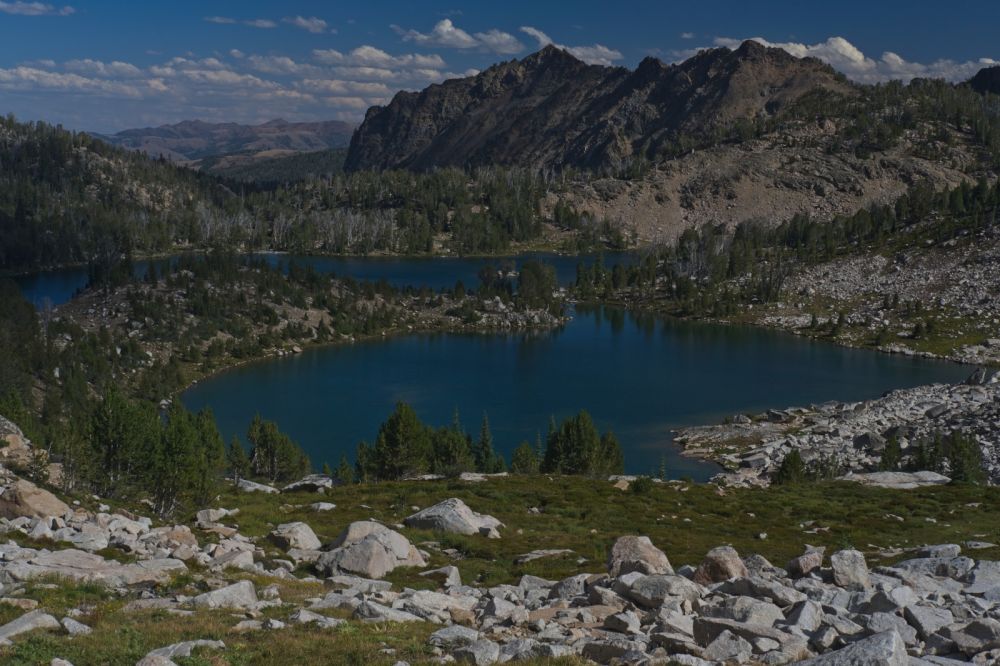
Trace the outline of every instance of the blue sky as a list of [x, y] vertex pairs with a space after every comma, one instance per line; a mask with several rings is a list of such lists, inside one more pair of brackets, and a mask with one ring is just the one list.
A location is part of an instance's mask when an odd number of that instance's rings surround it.
[[675, 62], [705, 47], [731, 46], [751, 37], [784, 47], [794, 54], [819, 56], [857, 81], [868, 82], [927, 75], [962, 81], [983, 66], [1000, 61], [1000, 2], [992, 0], [937, 2], [920, 1], [760, 2], [583, 1], [427, 2], [420, 1], [312, 2], [69, 1], [65, 3], [0, 0], [0, 112], [61, 123], [70, 128], [109, 131], [196, 118], [212, 121], [262, 122], [279, 116], [291, 120], [341, 119], [358, 122], [368, 106], [386, 102], [399, 89], [419, 89], [445, 78], [473, 73], [501, 60], [524, 57], [550, 41], [592, 63], [632, 67], [647, 54]]

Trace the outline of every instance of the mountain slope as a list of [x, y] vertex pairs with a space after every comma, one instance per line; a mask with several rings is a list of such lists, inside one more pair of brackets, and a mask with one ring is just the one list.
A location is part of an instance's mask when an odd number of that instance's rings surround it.
[[995, 65], [990, 67], [986, 67], [980, 70], [973, 78], [968, 81], [969, 86], [975, 91], [983, 94], [990, 93], [1000, 95], [1000, 65]]
[[399, 92], [388, 106], [371, 108], [351, 143], [345, 167], [352, 170], [397, 168], [426, 169], [443, 166], [501, 165], [601, 167], [638, 155], [651, 156], [674, 149], [681, 136], [704, 137], [732, 127], [737, 122], [770, 116], [807, 93], [825, 89], [850, 95], [854, 88], [828, 66], [815, 59], [798, 59], [783, 51], [747, 41], [735, 51], [723, 48], [704, 51], [677, 66], [648, 57], [634, 70], [586, 64], [552, 45], [522, 60], [500, 63], [473, 77], [450, 80], [417, 93]]
[[347, 146], [354, 126], [341, 121], [329, 121], [293, 123], [277, 119], [258, 125], [242, 125], [235, 123], [210, 123], [194, 120], [153, 128], [131, 129], [112, 135], [95, 135], [114, 145], [144, 152], [155, 157], [163, 156], [173, 161], [194, 161], [210, 156], [238, 153], [258, 153], [268, 151], [310, 152]]

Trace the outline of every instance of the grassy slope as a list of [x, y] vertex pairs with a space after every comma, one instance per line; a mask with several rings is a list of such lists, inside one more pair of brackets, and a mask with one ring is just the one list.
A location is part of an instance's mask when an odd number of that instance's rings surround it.
[[[495, 515], [508, 525], [500, 540], [402, 530], [415, 543], [430, 541], [462, 551], [464, 558], [456, 563], [465, 582], [482, 586], [514, 581], [525, 572], [550, 578], [603, 570], [605, 554], [616, 537], [630, 533], [646, 534], [667, 553], [674, 565], [696, 564], [710, 547], [731, 542], [742, 554], [759, 553], [781, 566], [807, 543], [837, 548], [851, 544], [868, 553], [870, 565], [891, 561], [876, 554], [877, 548], [908, 548], [927, 543], [960, 542], [970, 539], [1000, 542], [996, 517], [1000, 511], [1000, 489], [952, 486], [912, 491], [889, 491], [842, 483], [719, 492], [711, 485], [663, 484], [642, 495], [616, 489], [607, 481], [545, 476], [508, 478], [473, 484], [453, 481], [396, 483], [340, 488], [324, 496], [305, 494], [272, 496], [226, 493], [216, 505], [242, 509], [236, 519], [243, 534], [262, 537], [277, 523], [306, 520], [325, 542], [353, 520], [375, 518], [394, 525], [411, 513], [411, 506], [425, 507], [452, 495], [463, 499], [475, 510]], [[150, 649], [181, 640], [218, 637], [227, 643], [225, 652], [205, 652], [189, 664], [395, 663], [398, 658], [418, 662], [431, 656], [424, 641], [435, 628], [430, 625], [367, 625], [353, 622], [337, 630], [291, 627], [278, 631], [231, 634], [228, 629], [242, 618], [225, 611], [178, 616], [159, 611], [119, 613], [124, 601], [93, 585], [71, 585], [50, 589], [33, 583], [24, 595], [41, 601], [41, 607], [61, 618], [65, 611], [86, 602], [95, 610], [81, 619], [96, 629], [91, 636], [71, 639], [61, 634], [39, 632], [17, 639], [15, 647], [0, 651], [0, 662], [14, 664], [45, 664], [56, 655], [78, 664], [133, 664]], [[321, 585], [279, 581], [282, 600], [297, 602], [324, 594]], [[515, 556], [538, 548], [570, 548], [574, 555], [515, 565]], [[398, 570], [389, 576], [397, 588], [431, 586], [413, 570]], [[166, 591], [196, 594], [205, 589], [194, 572], [176, 580]], [[307, 505], [320, 499], [338, 504], [336, 510], [315, 514]], [[0, 604], [0, 621], [9, 621], [23, 612]], [[293, 608], [268, 609], [263, 616], [285, 620]], [[445, 555], [430, 548], [432, 567], [452, 563]], [[968, 553], [977, 558], [1000, 559], [1000, 548]], [[257, 578], [258, 589], [275, 581]], [[268, 545], [269, 554], [278, 557], [281, 552]], [[384, 648], [396, 649], [395, 655], [380, 652]]]

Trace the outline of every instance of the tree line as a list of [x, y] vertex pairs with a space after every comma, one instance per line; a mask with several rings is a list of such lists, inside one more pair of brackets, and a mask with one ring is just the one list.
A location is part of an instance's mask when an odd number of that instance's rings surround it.
[[358, 445], [353, 469], [343, 460], [339, 468], [343, 480], [362, 482], [398, 480], [426, 474], [454, 476], [463, 472], [495, 473], [508, 471], [521, 474], [548, 473], [599, 476], [622, 473], [624, 464], [620, 444], [612, 432], [600, 433], [587, 412], [583, 411], [559, 423], [551, 422], [544, 446], [540, 436], [534, 445], [526, 441], [514, 448], [509, 467], [501, 454], [496, 452], [488, 418], [485, 414], [477, 438], [463, 429], [457, 414], [450, 425], [437, 428], [424, 424], [410, 405], [400, 402], [381, 427], [373, 444], [363, 442]]

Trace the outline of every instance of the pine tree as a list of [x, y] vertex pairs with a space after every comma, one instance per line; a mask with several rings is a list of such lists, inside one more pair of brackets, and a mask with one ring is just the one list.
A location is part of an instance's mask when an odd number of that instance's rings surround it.
[[243, 446], [235, 435], [229, 446], [227, 453], [227, 461], [235, 484], [237, 484], [249, 474], [250, 470], [250, 461]]
[[773, 485], [778, 485], [800, 483], [806, 480], [806, 471], [804, 462], [798, 449], [792, 449], [785, 457], [782, 461], [772, 480]]
[[504, 471], [505, 465], [503, 459], [494, 451], [493, 440], [487, 414], [484, 413], [481, 426], [479, 439], [476, 445], [475, 454], [476, 469], [483, 473], [498, 473]]
[[510, 471], [516, 474], [536, 474], [539, 470], [539, 460], [536, 455], [535, 451], [529, 443], [526, 441], [520, 444], [512, 453]]
[[354, 483], [354, 469], [349, 462], [346, 455], [342, 455], [334, 477], [344, 485], [348, 485]]

